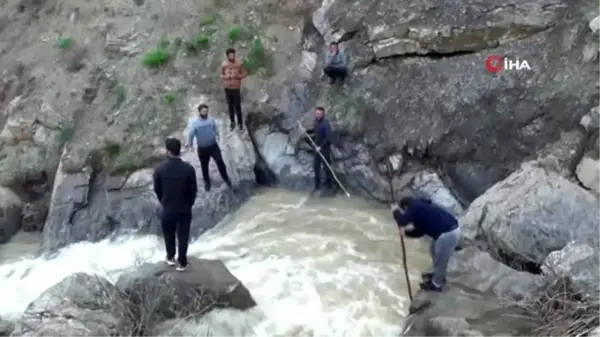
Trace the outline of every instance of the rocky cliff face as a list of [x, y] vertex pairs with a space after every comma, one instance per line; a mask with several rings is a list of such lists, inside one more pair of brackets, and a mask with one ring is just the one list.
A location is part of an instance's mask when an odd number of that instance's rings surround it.
[[[211, 171], [216, 187], [209, 193], [202, 193], [195, 207], [196, 234], [216, 223], [250, 196], [257, 180], [298, 187], [310, 185], [312, 156], [297, 123], [309, 128], [315, 104], [325, 106], [335, 129], [334, 167], [347, 188], [383, 202], [390, 196], [384, 163], [393, 162], [396, 188], [428, 189], [458, 215], [466, 204], [478, 198], [466, 215], [468, 240], [487, 243], [490, 254], [499, 260], [524, 256], [539, 267], [549, 253], [596, 230], [595, 195], [578, 187], [579, 183], [595, 193], [600, 190], [597, 157], [598, 97], [597, 79], [600, 23], [591, 20], [600, 12], [596, 1], [530, 0], [517, 2], [477, 1], [435, 3], [424, 1], [361, 0], [350, 3], [341, 0], [307, 1], [194, 1], [162, 2], [154, 0], [99, 2], [9, 0], [1, 4], [0, 37], [2, 80], [0, 84], [1, 129], [0, 183], [3, 187], [0, 222], [0, 240], [7, 240], [17, 229], [44, 230], [44, 251], [51, 251], [76, 241], [101, 239], [117, 231], [156, 232], [156, 200], [152, 194], [150, 178], [153, 166], [163, 158], [163, 139], [168, 136], [184, 137], [186, 125], [197, 103], [208, 103], [223, 132], [222, 146], [230, 172], [242, 191], [233, 196], [219, 181], [214, 167]], [[251, 72], [242, 91], [247, 132], [229, 132], [223, 94], [217, 74], [226, 47], [236, 47]], [[351, 59], [351, 73], [344, 86], [330, 86], [322, 77], [322, 63], [327, 43], [338, 40]], [[579, 207], [589, 214], [581, 219], [547, 211], [538, 223], [552, 223], [552, 234], [535, 236], [535, 242], [518, 240], [506, 229], [516, 222], [520, 235], [529, 235], [531, 218], [547, 206], [563, 210]], [[485, 69], [485, 58], [493, 54], [528, 61], [531, 70], [490, 73]], [[554, 157], [552, 174], [530, 168], [493, 187], [491, 194], [481, 195], [526, 160], [550, 154]], [[518, 202], [512, 192], [530, 201], [535, 212], [510, 213]], [[569, 205], [545, 193], [556, 188], [574, 198]], [[439, 177], [449, 184], [462, 203], [439, 191]], [[494, 203], [499, 207], [479, 222], [486, 204]], [[564, 221], [578, 221], [578, 227], [564, 228]], [[197, 165], [194, 153], [185, 153], [185, 159]], [[532, 190], [513, 190], [514, 185], [532, 186]], [[481, 228], [488, 236], [480, 241]]]
[[[49, 251], [75, 241], [100, 239], [117, 230], [156, 231], [156, 202], [150, 190], [148, 176], [162, 156], [163, 139], [170, 134], [182, 138], [195, 104], [207, 102], [223, 128], [223, 147], [229, 169], [243, 187], [241, 195], [233, 196], [218, 184], [196, 204], [196, 232], [213, 225], [251, 194], [257, 172], [261, 182], [277, 181], [287, 186], [302, 187], [310, 183], [312, 154], [302, 140], [299, 122], [308, 128], [314, 105], [324, 105], [336, 131], [335, 168], [344, 184], [356, 192], [385, 202], [390, 196], [383, 163], [394, 157], [397, 189], [405, 186], [413, 173], [428, 168], [450, 183], [464, 205], [515, 169], [521, 161], [545, 153], [557, 153], [566, 177], [590, 185], [595, 176], [586, 175], [599, 157], [590, 146], [595, 140], [594, 114], [587, 116], [587, 129], [579, 128], [579, 120], [598, 104], [598, 36], [590, 22], [598, 13], [595, 1], [530, 0], [523, 2], [485, 3], [474, 1], [454, 3], [375, 1], [246, 1], [216, 0], [165, 2], [146, 0], [79, 3], [74, 2], [11, 0], [0, 3], [0, 64], [3, 70], [0, 91], [1, 119], [0, 184], [14, 190], [21, 202], [10, 201], [2, 208], [21, 209], [24, 227], [33, 230], [44, 228], [44, 248]], [[243, 90], [243, 107], [248, 133], [228, 132], [225, 99], [218, 79], [218, 67], [228, 46], [235, 46], [251, 71]], [[352, 71], [344, 86], [329, 86], [322, 77], [322, 62], [327, 42], [338, 41], [350, 56]], [[491, 74], [485, 70], [485, 57], [494, 54], [527, 61], [532, 69]], [[0, 220], [4, 235], [14, 232], [15, 222], [6, 225]], [[578, 168], [579, 158], [585, 155], [589, 160]], [[185, 158], [198, 165], [193, 152]]]

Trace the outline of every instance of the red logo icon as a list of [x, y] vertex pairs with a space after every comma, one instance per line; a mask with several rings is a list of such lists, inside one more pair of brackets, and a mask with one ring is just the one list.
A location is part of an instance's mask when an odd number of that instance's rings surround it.
[[500, 56], [496, 55], [491, 55], [486, 58], [485, 63], [486, 68], [488, 72], [494, 73], [498, 73], [502, 70], [503, 70], [504, 63], [504, 59]]

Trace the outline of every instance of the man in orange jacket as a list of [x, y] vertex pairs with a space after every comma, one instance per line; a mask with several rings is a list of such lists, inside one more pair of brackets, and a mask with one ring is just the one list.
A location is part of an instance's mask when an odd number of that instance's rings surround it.
[[236, 56], [236, 51], [232, 48], [226, 49], [226, 58], [221, 67], [221, 78], [225, 92], [226, 100], [228, 105], [230, 121], [230, 128], [233, 132], [237, 120], [237, 124], [240, 130], [243, 130], [243, 121], [241, 107], [241, 89], [242, 81], [247, 75], [240, 58]]

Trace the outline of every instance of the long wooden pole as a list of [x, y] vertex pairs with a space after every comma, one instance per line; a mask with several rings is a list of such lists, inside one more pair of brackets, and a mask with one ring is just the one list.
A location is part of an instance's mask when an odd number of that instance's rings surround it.
[[[400, 232], [400, 238], [402, 253], [402, 258], [404, 271], [408, 294], [411, 301], [413, 300], [410, 280], [408, 268], [407, 259], [406, 249], [405, 245], [403, 232]], [[386, 161], [388, 180], [390, 188], [391, 198], [392, 202], [395, 203], [395, 194], [393, 186], [393, 171], [391, 165], [390, 160]]]
[[301, 133], [306, 136], [309, 140], [311, 144], [315, 149], [315, 150], [321, 158], [332, 175], [338, 185], [346, 195], [348, 197], [352, 197], [339, 180], [336, 175], [332, 168], [326, 159], [322, 154], [312, 139], [308, 134], [306, 130], [299, 121], [298, 124], [299, 129], [303, 132]]

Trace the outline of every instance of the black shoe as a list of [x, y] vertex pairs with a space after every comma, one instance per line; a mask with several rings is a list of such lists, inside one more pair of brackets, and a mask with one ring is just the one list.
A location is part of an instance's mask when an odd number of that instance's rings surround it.
[[235, 127], [235, 124], [231, 123], [233, 124], [230, 124], [230, 131], [234, 131]]
[[[428, 281], [432, 279], [433, 277], [433, 273], [427, 272], [423, 273], [422, 272], [421, 276], [423, 280], [424, 281]], [[446, 283], [446, 279], [444, 276], [444, 284]]]
[[211, 184], [209, 183], [205, 183], [204, 188], [206, 192], [209, 192], [211, 188]]
[[242, 124], [238, 124], [238, 127], [241, 132], [242, 130], [243, 132], [244, 128]]
[[432, 281], [431, 280], [427, 280], [427, 281], [420, 283], [419, 285], [422, 290], [426, 291], [441, 292], [442, 290], [442, 288], [443, 287], [434, 285]]
[[433, 277], [433, 273], [427, 272], [423, 273], [422, 272], [421, 276], [424, 281], [429, 280]]

